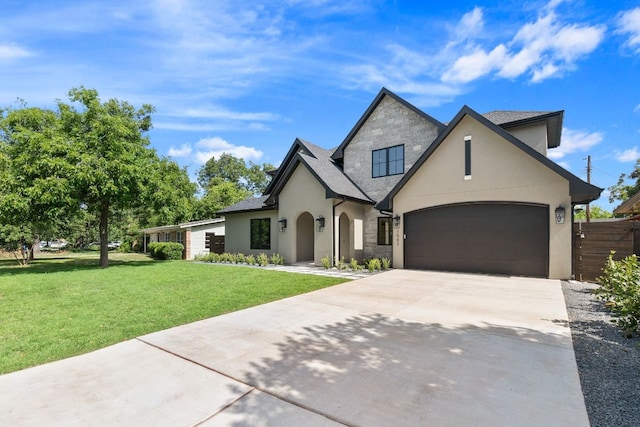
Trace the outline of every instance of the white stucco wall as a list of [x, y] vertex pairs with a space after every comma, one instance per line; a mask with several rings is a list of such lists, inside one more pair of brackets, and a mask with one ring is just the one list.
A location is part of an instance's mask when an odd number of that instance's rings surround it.
[[529, 125], [511, 128], [507, 131], [545, 156], [547, 156], [547, 150], [548, 146], [546, 122], [537, 122]]
[[205, 241], [206, 233], [214, 233], [219, 236], [225, 235], [225, 222], [219, 223], [190, 227], [190, 236], [189, 249], [190, 259], [193, 259], [195, 256], [209, 253], [210, 250], [205, 248]]
[[326, 198], [326, 192], [324, 188], [309, 171], [305, 165], [299, 164], [278, 196], [279, 206], [279, 218], [287, 218], [287, 229], [279, 234], [279, 253], [284, 256], [286, 263], [297, 263], [296, 222], [300, 215], [307, 212], [313, 216], [314, 220], [321, 215], [325, 218], [325, 228], [320, 232], [314, 224], [314, 263], [321, 266], [321, 259], [326, 256], [332, 257], [333, 242], [331, 237], [333, 232], [332, 213], [332, 200]]
[[[398, 193], [393, 200], [394, 216], [428, 207], [457, 203], [480, 201], [506, 201], [540, 203], [549, 205], [549, 238], [549, 277], [560, 279], [569, 279], [571, 274], [571, 227], [570, 214], [571, 206], [568, 181], [471, 118], [466, 116]], [[393, 260], [394, 266], [403, 267], [403, 222], [394, 235]], [[472, 137], [471, 157], [472, 161], [471, 180], [465, 180], [464, 156], [464, 139], [468, 134]], [[567, 210], [567, 220], [561, 225], [555, 223], [554, 210], [560, 204]]]
[[[254, 212], [233, 214], [229, 214], [225, 216], [225, 252], [232, 253], [255, 254], [264, 253], [270, 256], [271, 255], [278, 252], [278, 218], [276, 210], [267, 210]], [[272, 221], [270, 222], [271, 240], [271, 250], [250, 249], [250, 225], [251, 219], [259, 219], [261, 218], [268, 218]]]

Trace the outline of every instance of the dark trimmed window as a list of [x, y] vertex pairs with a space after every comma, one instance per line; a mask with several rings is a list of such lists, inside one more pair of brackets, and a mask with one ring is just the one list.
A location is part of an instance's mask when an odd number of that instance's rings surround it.
[[271, 222], [269, 218], [263, 218], [261, 219], [251, 219], [251, 232], [250, 237], [251, 241], [250, 248], [253, 249], [270, 249], [270, 222]]
[[404, 144], [392, 147], [372, 151], [372, 178], [378, 177], [402, 174], [404, 173]]
[[467, 177], [471, 176], [471, 137], [469, 136], [464, 139], [465, 145], [465, 176]]
[[391, 245], [393, 240], [393, 226], [391, 217], [378, 217], [378, 224], [377, 241], [378, 245]]

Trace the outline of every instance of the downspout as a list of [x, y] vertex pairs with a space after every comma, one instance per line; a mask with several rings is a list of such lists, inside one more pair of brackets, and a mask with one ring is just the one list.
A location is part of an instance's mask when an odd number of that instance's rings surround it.
[[333, 232], [332, 241], [332, 250], [333, 254], [331, 264], [333, 266], [335, 266], [336, 252], [336, 244], [335, 240], [336, 234], [335, 219], [335, 215], [336, 207], [346, 202], [346, 198], [344, 196], [341, 201], [336, 204], [333, 205], [332, 210], [332, 228]]

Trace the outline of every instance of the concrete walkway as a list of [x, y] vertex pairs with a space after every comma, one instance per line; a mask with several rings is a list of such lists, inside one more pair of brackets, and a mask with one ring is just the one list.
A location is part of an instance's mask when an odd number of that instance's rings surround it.
[[560, 282], [550, 280], [394, 270], [336, 286], [145, 336], [78, 357], [0, 376], [0, 414], [5, 425], [36, 425], [305, 426], [359, 425], [364, 426], [588, 426]]

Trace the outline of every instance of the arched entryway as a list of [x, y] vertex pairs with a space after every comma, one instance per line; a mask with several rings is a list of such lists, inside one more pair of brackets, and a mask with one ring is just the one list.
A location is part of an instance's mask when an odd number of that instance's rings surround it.
[[302, 262], [307, 261], [314, 262], [314, 217], [309, 213], [304, 211], [298, 218], [296, 222], [296, 256], [297, 262]]
[[348, 217], [344, 212], [339, 217], [339, 244], [338, 253], [339, 257], [347, 262], [349, 262], [353, 256], [351, 252], [352, 245], [351, 242], [351, 238], [350, 221]]

